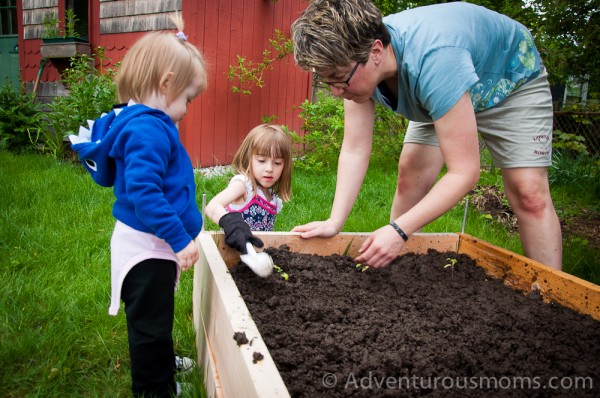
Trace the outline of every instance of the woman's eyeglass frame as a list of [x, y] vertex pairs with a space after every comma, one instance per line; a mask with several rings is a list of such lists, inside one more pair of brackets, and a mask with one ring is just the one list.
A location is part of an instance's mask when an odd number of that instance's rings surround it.
[[358, 67], [362, 62], [357, 61], [355, 65], [351, 71], [348, 76], [348, 78], [343, 81], [328, 81], [324, 80], [318, 75], [316, 75], [316, 80], [321, 83], [334, 87], [342, 89], [348, 88], [350, 84], [350, 81], [355, 73]]

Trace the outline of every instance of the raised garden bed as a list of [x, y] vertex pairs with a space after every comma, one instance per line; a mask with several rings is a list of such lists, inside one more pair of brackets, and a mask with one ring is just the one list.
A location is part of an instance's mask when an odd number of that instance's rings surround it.
[[[198, 338], [199, 360], [205, 364], [205, 382], [211, 396], [361, 396], [444, 394], [464, 396], [501, 392], [550, 395], [567, 391], [547, 389], [553, 381], [571, 382], [570, 397], [598, 394], [600, 365], [600, 324], [584, 313], [600, 319], [600, 287], [591, 284], [465, 235], [422, 234], [412, 238], [404, 251], [423, 254], [400, 257], [403, 263], [380, 270], [362, 270], [344, 256], [320, 257], [297, 253], [354, 254], [366, 235], [344, 234], [332, 239], [303, 240], [292, 234], [261, 234], [269, 247], [290, 246], [292, 252], [271, 249], [276, 264], [284, 267], [291, 277], [287, 282], [275, 275], [263, 280], [255, 277], [242, 265], [233, 271], [238, 286], [233, 282], [226, 266], [237, 263], [236, 255], [222, 245], [222, 235], [203, 234], [199, 239], [203, 254], [195, 272], [194, 315]], [[560, 302], [576, 311], [543, 303], [541, 299]], [[524, 291], [536, 290], [528, 295], [512, 292], [502, 282]], [[245, 336], [249, 342], [232, 337], [236, 334]], [[482, 376], [488, 385], [479, 385]], [[427, 252], [431, 248], [445, 253]], [[246, 301], [241, 300], [238, 287]]]

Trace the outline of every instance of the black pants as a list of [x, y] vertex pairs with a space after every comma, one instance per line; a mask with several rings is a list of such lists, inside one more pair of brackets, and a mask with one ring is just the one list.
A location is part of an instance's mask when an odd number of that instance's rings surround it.
[[172, 333], [174, 317], [174, 288], [176, 273], [176, 264], [172, 261], [156, 259], [151, 259], [142, 262], [133, 267], [127, 275], [122, 286], [121, 298], [125, 304], [131, 365], [132, 387], [133, 395], [137, 397], [169, 397], [175, 393], [176, 388], [174, 378], [174, 353]]

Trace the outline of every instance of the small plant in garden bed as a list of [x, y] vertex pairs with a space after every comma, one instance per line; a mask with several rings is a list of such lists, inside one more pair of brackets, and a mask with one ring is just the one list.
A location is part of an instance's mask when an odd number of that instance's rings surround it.
[[363, 265], [359, 263], [354, 266], [362, 272], [366, 272], [365, 271], [370, 268], [369, 267], [368, 265]]
[[453, 269], [455, 265], [456, 265], [458, 260], [454, 258], [447, 258], [448, 263], [444, 265], [444, 268], [452, 267]]
[[448, 264], [447, 262], [444, 266], [444, 268], [446, 268], [450, 267], [451, 269], [451, 276], [453, 276], [454, 268], [458, 261], [456, 258], [449, 258], [451, 257], [447, 258]]
[[289, 276], [282, 268], [275, 264], [273, 264], [273, 266], [275, 270], [279, 275], [280, 277], [286, 281], [288, 281], [289, 277]]

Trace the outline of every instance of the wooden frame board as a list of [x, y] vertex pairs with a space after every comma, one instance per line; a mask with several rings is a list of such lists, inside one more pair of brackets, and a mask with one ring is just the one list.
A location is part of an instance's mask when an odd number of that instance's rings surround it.
[[[286, 387], [232, 278], [225, 263], [210, 234], [204, 232], [196, 239], [201, 248], [199, 261], [195, 266], [194, 276], [193, 309], [198, 361], [202, 365], [204, 372], [204, 382], [209, 397], [290, 397]], [[233, 337], [236, 332], [245, 333], [249, 343], [239, 346]], [[255, 352], [262, 353], [263, 359], [255, 363], [253, 357]]]
[[[239, 253], [225, 245], [222, 232], [210, 231], [201, 233], [197, 240], [200, 247], [200, 261], [195, 265], [193, 301], [198, 359], [204, 370], [204, 382], [209, 397], [289, 397], [289, 393], [229, 272], [229, 268], [239, 262]], [[412, 235], [400, 254], [408, 252], [425, 253], [430, 249], [441, 251], [452, 251], [469, 255], [492, 276], [503, 279], [508, 286], [523, 291], [539, 290], [546, 301], [554, 301], [600, 320], [600, 287], [532, 260], [465, 234], [440, 234], [423, 233]], [[256, 233], [268, 247], [288, 246], [293, 252], [323, 255], [340, 254], [357, 255], [360, 246], [369, 234], [365, 233], [342, 233], [330, 238], [303, 239], [296, 233], [264, 232]], [[238, 346], [232, 335], [237, 332], [244, 332], [250, 343]], [[252, 357], [255, 352], [261, 353], [264, 358], [256, 363]]]
[[[365, 233], [341, 233], [332, 238], [320, 238], [304, 239], [300, 237], [298, 233], [258, 232], [254, 234], [262, 239], [266, 247], [278, 247], [285, 244], [290, 247], [291, 251], [299, 253], [307, 253], [320, 255], [347, 254], [354, 257], [358, 255], [358, 250], [369, 234]], [[443, 234], [422, 233], [413, 235], [409, 241], [405, 244], [400, 254], [408, 252], [421, 253], [426, 253], [429, 248], [435, 248], [441, 251], [458, 251], [459, 236], [453, 233]], [[224, 244], [224, 235], [220, 232], [210, 232], [227, 266], [230, 267], [239, 262], [239, 253]]]
[[491, 275], [503, 280], [505, 284], [515, 289], [527, 292], [538, 289], [546, 302], [553, 301], [584, 314], [590, 315], [595, 319], [600, 320], [600, 286], [591, 283], [567, 273], [553, 269], [543, 264], [518, 254], [491, 244], [469, 235], [460, 234], [458, 252], [466, 254], [472, 258]]

